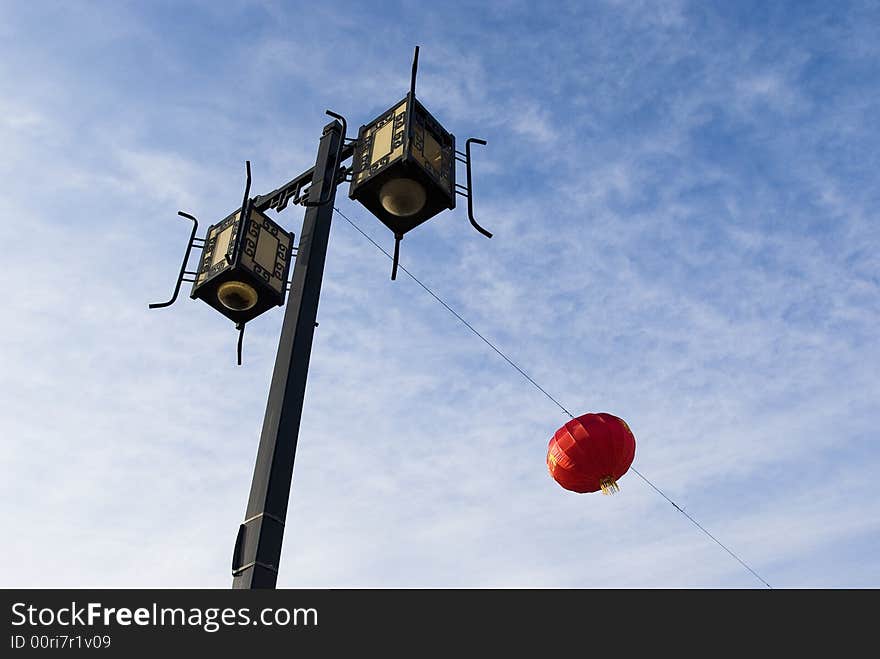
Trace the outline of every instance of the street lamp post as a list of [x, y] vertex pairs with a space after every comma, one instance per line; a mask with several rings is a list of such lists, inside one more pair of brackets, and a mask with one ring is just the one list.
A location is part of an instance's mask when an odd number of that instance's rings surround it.
[[[265, 214], [270, 209], [281, 212], [291, 202], [306, 206], [271, 383], [244, 522], [239, 527], [232, 558], [233, 589], [272, 588], [276, 586], [297, 442], [323, 273], [337, 188], [342, 181], [351, 181], [349, 197], [360, 202], [394, 233], [395, 245], [391, 278], [396, 276], [400, 241], [405, 233], [447, 208], [454, 208], [456, 194], [467, 198], [468, 217], [474, 228], [487, 237], [492, 236], [473, 218], [470, 143], [486, 144], [484, 140], [469, 138], [464, 153], [455, 149], [455, 140], [414, 96], [419, 47], [416, 47], [408, 96], [368, 124], [361, 126], [357, 139], [346, 140], [346, 119], [328, 110], [334, 120], [325, 126], [319, 144], [315, 166], [268, 194], [250, 197], [250, 162], [242, 207], [208, 229], [206, 238], [196, 238], [198, 219], [182, 211], [178, 214], [194, 223], [173, 294], [167, 302], [148, 305], [152, 309], [173, 305], [183, 281], [194, 283], [190, 297], [202, 300], [234, 322], [239, 330], [238, 353], [239, 365], [245, 323], [285, 301], [287, 277], [293, 255], [292, 236]], [[466, 164], [467, 186], [455, 183], [455, 162]], [[192, 247], [202, 250], [197, 271], [186, 270]], [[349, 170], [341, 165], [348, 158], [354, 159]]]
[[233, 589], [275, 588], [279, 565], [295, 455], [320, 292], [338, 179], [338, 157], [344, 137], [341, 124], [335, 120], [324, 127], [312, 178], [307, 209], [305, 215], [271, 383], [245, 519], [239, 529], [233, 557]]

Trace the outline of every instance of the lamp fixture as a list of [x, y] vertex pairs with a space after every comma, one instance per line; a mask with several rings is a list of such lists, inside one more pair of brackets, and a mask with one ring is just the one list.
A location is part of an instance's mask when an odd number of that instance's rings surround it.
[[[488, 237], [492, 235], [477, 224], [473, 217], [470, 181], [470, 143], [486, 144], [484, 140], [468, 139], [466, 154], [455, 150], [455, 139], [416, 97], [415, 92], [419, 47], [415, 47], [410, 90], [406, 97], [360, 128], [355, 148], [349, 197], [363, 205], [395, 234], [395, 246], [392, 279], [396, 277], [400, 241], [404, 234], [446, 209], [455, 209], [456, 193], [468, 197], [468, 215], [475, 228]], [[466, 163], [468, 186], [458, 185], [455, 181], [455, 161]]]

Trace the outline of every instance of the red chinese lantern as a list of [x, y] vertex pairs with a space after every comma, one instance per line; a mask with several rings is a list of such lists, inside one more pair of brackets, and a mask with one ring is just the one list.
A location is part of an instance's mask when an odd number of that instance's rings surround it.
[[547, 463], [551, 476], [565, 489], [580, 493], [594, 492], [601, 489], [604, 494], [611, 494], [619, 490], [617, 480], [627, 472], [633, 461], [635, 453], [635, 439], [626, 422], [616, 416], [606, 413], [588, 413], [569, 421], [555, 433], [549, 443]]

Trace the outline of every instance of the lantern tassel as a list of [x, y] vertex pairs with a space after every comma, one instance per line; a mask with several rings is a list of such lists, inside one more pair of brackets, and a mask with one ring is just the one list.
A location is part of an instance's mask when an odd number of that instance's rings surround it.
[[603, 477], [600, 481], [600, 487], [602, 491], [603, 495], [612, 495], [616, 492], [619, 492], [619, 487], [615, 479], [611, 477]]

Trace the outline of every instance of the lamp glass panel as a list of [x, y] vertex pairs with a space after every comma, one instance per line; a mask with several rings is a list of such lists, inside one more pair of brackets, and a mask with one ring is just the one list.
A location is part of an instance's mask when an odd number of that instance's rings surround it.
[[430, 132], [425, 131], [424, 147], [423, 151], [426, 162], [431, 165], [438, 174], [442, 172], [442, 149], [440, 145]]
[[243, 267], [249, 270], [279, 294], [283, 294], [286, 285], [285, 277], [291, 254], [291, 237], [284, 230], [263, 214], [253, 209], [244, 239], [240, 262]]
[[255, 257], [255, 262], [268, 271], [272, 273], [275, 269], [279, 240], [266, 230], [261, 230], [258, 241]]
[[384, 157], [390, 154], [393, 134], [393, 122], [388, 122], [375, 132], [371, 152], [371, 165], [375, 164]]
[[450, 177], [450, 146], [444, 147], [445, 139], [439, 134], [433, 131], [431, 127], [432, 120], [426, 117], [424, 121], [417, 120], [414, 124], [411, 151], [413, 157], [426, 171], [430, 173], [434, 180], [448, 192], [452, 191], [452, 181]]
[[403, 155], [403, 146], [406, 127], [406, 119], [407, 103], [406, 99], [397, 106], [385, 113], [371, 125], [367, 126], [364, 133], [365, 139], [370, 140], [371, 144], [358, 159], [356, 179], [358, 183], [365, 180], [379, 169]]
[[212, 260], [209, 267], [213, 267], [219, 263], [225, 258], [228, 248], [233, 236], [233, 230], [237, 225], [233, 223], [226, 227], [217, 237], [213, 253]]

